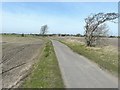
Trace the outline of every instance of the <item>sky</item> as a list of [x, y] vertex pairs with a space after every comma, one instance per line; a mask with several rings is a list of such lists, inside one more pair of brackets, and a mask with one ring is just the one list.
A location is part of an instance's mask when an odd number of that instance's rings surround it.
[[[2, 31], [4, 33], [39, 33], [40, 31], [41, 26], [47, 24], [48, 26], [48, 33], [59, 34], [59, 33], [68, 34], [78, 34], [76, 33], [84, 34], [84, 28], [85, 24], [84, 20], [87, 16], [101, 12], [105, 13], [110, 12], [118, 12], [118, 3], [116, 2], [3, 2], [2, 5], [2, 14], [1, 13], [0, 15], [2, 15]], [[118, 33], [118, 25], [114, 23], [108, 22], [107, 21], [107, 25], [109, 26], [109, 34], [112, 35], [117, 35]]]

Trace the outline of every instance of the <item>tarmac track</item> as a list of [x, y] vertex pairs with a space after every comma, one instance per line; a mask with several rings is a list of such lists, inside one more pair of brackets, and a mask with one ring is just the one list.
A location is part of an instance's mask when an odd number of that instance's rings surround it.
[[55, 51], [58, 61], [62, 75], [66, 88], [118, 88], [118, 81], [117, 77], [115, 77], [104, 71], [97, 66], [97, 65], [86, 58], [74, 52], [69, 48], [65, 45], [61, 43], [58, 41], [52, 40], [52, 41]]

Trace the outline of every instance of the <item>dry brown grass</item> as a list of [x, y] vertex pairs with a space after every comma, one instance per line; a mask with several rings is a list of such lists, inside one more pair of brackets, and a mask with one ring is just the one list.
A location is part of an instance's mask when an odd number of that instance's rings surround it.
[[2, 42], [13, 43], [25, 43], [23, 44], [31, 43], [42, 42], [42, 39], [40, 38], [28, 37], [24, 37], [10, 36], [2, 36]]
[[118, 51], [117, 47], [110, 45], [105, 46], [101, 47], [88, 47], [84, 44], [80, 44], [82, 43], [76, 40], [73, 40], [65, 39], [60, 41], [67, 45], [74, 51], [86, 57], [92, 61], [96, 62], [100, 67], [111, 72], [116, 75], [118, 74]]

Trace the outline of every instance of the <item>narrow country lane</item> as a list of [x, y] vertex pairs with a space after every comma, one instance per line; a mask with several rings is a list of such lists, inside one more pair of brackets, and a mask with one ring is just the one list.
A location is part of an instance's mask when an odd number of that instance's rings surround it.
[[66, 86], [66, 88], [118, 88], [118, 82], [117, 78], [104, 71], [97, 66], [97, 65], [86, 58], [74, 52], [69, 48], [65, 45], [61, 43], [58, 41], [52, 40], [52, 41], [55, 51], [58, 61], [62, 75], [64, 82]]

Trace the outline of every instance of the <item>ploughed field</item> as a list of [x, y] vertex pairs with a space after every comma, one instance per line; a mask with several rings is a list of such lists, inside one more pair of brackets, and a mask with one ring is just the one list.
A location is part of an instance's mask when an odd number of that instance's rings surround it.
[[2, 87], [5, 88], [10, 88], [17, 87], [19, 86], [21, 81], [27, 76], [29, 72], [31, 67], [35, 61], [35, 59], [36, 61], [39, 55], [42, 50], [43, 42], [41, 38], [28, 37], [24, 37], [8, 36], [3, 36], [2, 39], [2, 62], [1, 60], [2, 68]]

